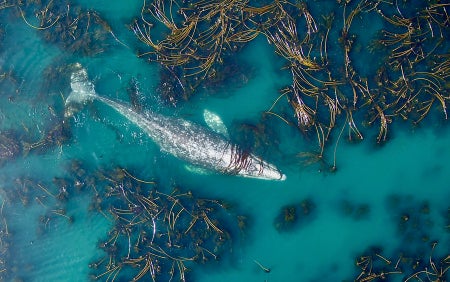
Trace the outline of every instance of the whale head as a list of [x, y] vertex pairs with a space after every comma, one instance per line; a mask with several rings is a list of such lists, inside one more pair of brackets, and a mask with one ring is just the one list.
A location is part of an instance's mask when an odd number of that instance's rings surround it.
[[286, 180], [286, 175], [281, 172], [276, 166], [265, 161], [260, 158], [250, 154], [245, 161], [245, 165], [242, 166], [237, 173], [237, 175], [245, 177], [260, 179], [267, 180], [275, 180], [282, 181]]

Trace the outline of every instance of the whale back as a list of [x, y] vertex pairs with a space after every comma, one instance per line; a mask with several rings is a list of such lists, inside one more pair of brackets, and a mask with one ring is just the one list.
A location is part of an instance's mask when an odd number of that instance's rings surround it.
[[199, 166], [211, 168], [212, 165], [215, 170], [226, 170], [230, 163], [231, 143], [220, 135], [194, 123], [179, 118], [167, 117], [157, 113], [149, 111], [142, 113], [138, 113], [130, 106], [99, 96], [96, 98], [108, 105], [143, 130], [162, 150], [175, 156]]

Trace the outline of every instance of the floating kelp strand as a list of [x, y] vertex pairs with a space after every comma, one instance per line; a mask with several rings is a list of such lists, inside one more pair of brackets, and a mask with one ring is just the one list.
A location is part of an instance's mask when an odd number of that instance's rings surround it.
[[56, 123], [50, 124], [50, 128], [46, 129], [43, 133], [43, 137], [36, 142], [30, 143], [23, 141], [23, 153], [25, 156], [31, 153], [42, 154], [48, 151], [53, 149], [58, 148], [62, 151], [62, 146], [70, 139], [71, 133], [68, 127], [67, 123], [60, 119], [58, 119]]
[[[20, 4], [24, 4], [19, 2], [16, 6], [24, 22], [30, 27], [37, 30], [45, 30], [52, 27], [53, 25], [57, 23], [61, 15], [55, 14], [48, 10], [53, 6], [53, 1], [51, 0], [45, 6], [41, 3], [33, 3], [30, 1], [26, 3], [27, 9], [34, 8], [33, 13], [39, 22], [38, 26], [33, 25], [28, 21], [24, 12], [22, 9]], [[42, 5], [41, 7], [33, 7], [33, 4]]]

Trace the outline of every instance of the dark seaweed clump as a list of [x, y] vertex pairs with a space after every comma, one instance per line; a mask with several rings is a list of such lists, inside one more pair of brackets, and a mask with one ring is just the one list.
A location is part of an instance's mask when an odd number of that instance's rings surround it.
[[396, 224], [397, 234], [405, 244], [414, 244], [421, 241], [426, 242], [431, 240], [431, 235], [428, 233], [436, 224], [429, 201], [419, 201], [410, 196], [390, 195], [387, 200], [387, 206], [392, 216], [392, 221]]
[[369, 204], [361, 203], [363, 204], [356, 204], [351, 202], [347, 200], [342, 200], [339, 205], [340, 205], [340, 210], [343, 215], [350, 217], [355, 220], [360, 220], [367, 219], [370, 214], [370, 208]]
[[66, 123], [61, 120], [53, 124], [49, 124], [49, 128], [45, 129], [43, 136], [36, 140], [25, 130], [25, 131], [10, 130], [0, 131], [0, 167], [20, 156], [25, 156], [30, 153], [37, 154], [43, 154], [56, 148], [60, 148], [71, 138], [71, 133]]
[[0, 10], [13, 7], [15, 15], [20, 18], [30, 27], [37, 30], [47, 42], [52, 43], [71, 53], [88, 56], [92, 56], [103, 52], [112, 44], [109, 40], [113, 39], [122, 44], [115, 36], [110, 26], [96, 11], [86, 10], [74, 5], [69, 1], [7, 1], [12, 3], [0, 4]]
[[275, 228], [280, 232], [291, 231], [310, 222], [314, 218], [316, 210], [316, 206], [314, 202], [310, 199], [306, 199], [297, 204], [288, 205], [281, 207], [279, 214], [275, 218], [273, 223]]
[[[74, 218], [67, 209], [68, 200], [78, 194], [74, 184], [70, 179], [54, 178], [52, 182], [48, 183], [42, 180], [38, 180], [24, 177], [19, 177], [11, 181], [2, 180], [0, 187], [0, 195], [2, 200], [0, 211], [0, 281], [19, 281], [26, 280], [27, 274], [23, 269], [31, 269], [35, 267], [31, 257], [29, 260], [18, 259], [17, 256], [26, 253], [23, 242], [14, 235], [25, 233], [21, 226], [17, 226], [18, 215], [17, 211], [20, 210], [26, 214], [30, 209], [39, 210], [39, 215], [35, 217], [37, 221], [36, 228], [37, 241], [43, 239], [51, 232], [55, 232], [59, 224], [73, 224]], [[28, 241], [25, 246], [30, 247]], [[26, 226], [28, 232], [30, 227]]]
[[186, 70], [179, 66], [166, 66], [162, 65], [160, 69], [160, 78], [157, 91], [162, 100], [171, 105], [175, 106], [181, 101], [187, 101], [198, 92], [203, 91], [211, 94], [215, 94], [219, 92], [224, 92], [228, 93], [246, 84], [253, 75], [254, 71], [251, 67], [243, 62], [240, 62], [230, 55], [226, 57], [226, 64], [215, 65], [213, 70], [208, 75], [206, 79], [196, 77], [192, 78], [186, 74]]

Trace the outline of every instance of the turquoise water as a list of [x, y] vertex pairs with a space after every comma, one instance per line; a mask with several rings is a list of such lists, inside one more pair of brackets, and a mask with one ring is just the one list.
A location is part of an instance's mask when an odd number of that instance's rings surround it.
[[[449, 221], [450, 129], [440, 110], [434, 112], [417, 127], [405, 122], [392, 122], [389, 131], [389, 141], [383, 145], [376, 144], [377, 128], [360, 126], [366, 137], [361, 143], [350, 143], [343, 137], [335, 147], [341, 125], [331, 136], [332, 141], [324, 153], [330, 164], [336, 147], [337, 172], [330, 173], [317, 165], [305, 166], [296, 154], [318, 149], [314, 137], [306, 137], [296, 128], [271, 115], [264, 114], [279, 96], [279, 90], [290, 82], [289, 72], [280, 69], [286, 64], [261, 35], [236, 54], [241, 69], [233, 83], [211, 90], [201, 90], [188, 101], [172, 105], [158, 95], [159, 66], [135, 55], [142, 47], [128, 26], [140, 13], [142, 3], [126, 4], [103, 1], [76, 1], [68, 3], [73, 10], [77, 6], [99, 14], [109, 25], [114, 33], [104, 32], [102, 44], [93, 55], [46, 41], [40, 31], [27, 26], [16, 7], [0, 9], [0, 75], [5, 74], [0, 80], [0, 131], [2, 144], [18, 148], [14, 156], [2, 162], [0, 168], [2, 250], [0, 275], [7, 281], [88, 281], [93, 271], [88, 265], [104, 255], [98, 244], [106, 239], [112, 226], [110, 218], [88, 209], [94, 192], [87, 187], [78, 192], [74, 184], [69, 184], [70, 198], [59, 202], [52, 196], [58, 193], [55, 177], [74, 181], [73, 162], [80, 162], [83, 170], [76, 178], [87, 183], [89, 176], [119, 167], [131, 172], [141, 179], [156, 181], [159, 190], [167, 194], [176, 186], [201, 198], [221, 199], [234, 205], [228, 214], [232, 219], [241, 214], [247, 216], [247, 227], [241, 232], [232, 232], [232, 243], [219, 262], [202, 263], [188, 263], [187, 281], [354, 281], [361, 271], [354, 262], [363, 255], [372, 255], [376, 265], [391, 269], [400, 257], [420, 260], [419, 268], [428, 264], [431, 255], [436, 261], [449, 255], [450, 245]], [[213, 174], [195, 174], [186, 169], [185, 163], [163, 152], [138, 128], [98, 101], [88, 105], [71, 119], [64, 119], [64, 99], [70, 92], [68, 65], [79, 62], [86, 68], [100, 95], [126, 102], [130, 101], [128, 90], [132, 77], [138, 81], [140, 94], [137, 99], [143, 108], [203, 124], [203, 110], [208, 109], [219, 115], [231, 134], [231, 139], [254, 150], [279, 167], [288, 177], [283, 183]], [[298, 222], [284, 230], [277, 230], [275, 222], [288, 206], [296, 205], [298, 214], [306, 200], [313, 204], [306, 215], [300, 214]], [[357, 43], [364, 46], [383, 23], [356, 17], [354, 22], [365, 31]], [[353, 61], [360, 72], [371, 73], [376, 60], [362, 46], [362, 51], [354, 55]], [[334, 1], [323, 6], [313, 0], [309, 6], [316, 17], [335, 9], [337, 19], [343, 11]], [[330, 33], [330, 56], [339, 61], [337, 33]], [[277, 103], [276, 109], [293, 117], [286, 101]], [[126, 277], [126, 272], [116, 280], [130, 281], [135, 275]], [[390, 267], [375, 253], [393, 261]], [[391, 275], [392, 281], [402, 281], [403, 275]], [[263, 271], [255, 261], [270, 269], [270, 273]], [[111, 281], [113, 277], [105, 275], [98, 280]], [[29, 13], [27, 19], [34, 25], [38, 24]], [[61, 1], [60, 9], [64, 10], [68, 2]], [[438, 242], [432, 253], [432, 242]]]

